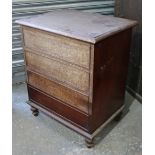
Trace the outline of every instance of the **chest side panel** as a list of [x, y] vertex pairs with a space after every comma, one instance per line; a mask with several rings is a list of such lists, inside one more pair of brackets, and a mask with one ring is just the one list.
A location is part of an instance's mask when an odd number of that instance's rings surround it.
[[95, 44], [94, 55], [94, 68], [93, 89], [93, 93], [92, 118], [93, 122], [91, 122], [92, 128], [92, 130], [94, 130], [100, 126], [102, 124], [115, 112], [123, 105], [124, 101], [125, 90], [129, 58], [130, 47], [131, 35], [131, 29], [128, 29], [110, 37], [103, 40]]

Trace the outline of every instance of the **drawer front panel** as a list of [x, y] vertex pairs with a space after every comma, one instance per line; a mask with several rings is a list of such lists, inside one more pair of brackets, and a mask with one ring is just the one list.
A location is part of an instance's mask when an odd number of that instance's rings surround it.
[[62, 101], [56, 100], [57, 99], [51, 97], [40, 91], [29, 85], [28, 86], [28, 92], [30, 101], [31, 101], [47, 110], [50, 112], [55, 113], [53, 114], [58, 114], [59, 117], [63, 116], [62, 117], [63, 119], [67, 119], [67, 121], [68, 121], [74, 124], [74, 123], [80, 127], [85, 130], [88, 130], [88, 124], [89, 118], [87, 114], [79, 112], [79, 111], [72, 109], [74, 108], [69, 107], [61, 102]]
[[28, 72], [28, 83], [38, 89], [64, 102], [65, 102], [70, 105], [86, 113], [88, 113], [88, 96], [83, 95], [70, 89], [60, 85], [39, 75], [31, 72]]
[[23, 27], [24, 37], [25, 48], [26, 47], [27, 47], [31, 49], [34, 49], [34, 51], [40, 52], [47, 55], [62, 59], [67, 61], [78, 65], [87, 68], [89, 68], [90, 47], [90, 44], [80, 41], [62, 36], [57, 35], [52, 33], [50, 34], [46, 32], [30, 28]]
[[89, 73], [72, 66], [73, 65], [66, 64], [62, 62], [52, 59], [47, 58], [33, 53], [31, 52], [26, 51], [26, 61], [28, 68], [29, 69], [40, 73], [47, 76], [52, 79], [55, 79], [56, 81], [60, 81], [60, 83], [63, 83], [78, 89], [87, 93], [88, 93], [89, 87]]

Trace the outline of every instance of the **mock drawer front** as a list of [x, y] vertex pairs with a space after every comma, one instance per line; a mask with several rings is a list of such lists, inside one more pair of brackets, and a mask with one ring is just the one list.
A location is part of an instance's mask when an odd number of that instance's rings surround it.
[[58, 35], [52, 33], [50, 34], [44, 31], [41, 31], [36, 29], [28, 28], [24, 27], [23, 29], [24, 35], [24, 39], [25, 47], [32, 49], [33, 49], [39, 53], [40, 52], [44, 54], [68, 61], [77, 65], [85, 67], [85, 68], [89, 69], [89, 65], [90, 49], [90, 44], [80, 41], [62, 36]]
[[85, 71], [75, 67], [69, 64], [55, 60], [56, 59], [50, 59], [45, 57], [39, 56], [41, 55], [36, 54], [26, 51], [26, 62], [29, 70], [33, 70], [34, 71], [42, 74], [54, 80], [63, 84], [67, 84], [69, 86], [74, 87], [74, 88], [87, 93], [89, 89], [89, 73]]
[[28, 72], [28, 83], [38, 89], [39, 89], [44, 92], [66, 103], [86, 113], [88, 113], [88, 96], [83, 95], [70, 89], [63, 86], [45, 78], [44, 77], [34, 73], [30, 72]]

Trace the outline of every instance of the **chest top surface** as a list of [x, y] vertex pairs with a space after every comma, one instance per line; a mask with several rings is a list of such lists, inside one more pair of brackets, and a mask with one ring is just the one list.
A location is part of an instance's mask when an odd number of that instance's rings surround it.
[[55, 10], [51, 12], [43, 14], [30, 17], [31, 18], [17, 20], [16, 22], [22, 25], [23, 25], [51, 32], [69, 37], [92, 43], [95, 43], [113, 34], [131, 27], [135, 26], [137, 22], [136, 21], [120, 18], [91, 13], [74, 10], [62, 9], [60, 10]]

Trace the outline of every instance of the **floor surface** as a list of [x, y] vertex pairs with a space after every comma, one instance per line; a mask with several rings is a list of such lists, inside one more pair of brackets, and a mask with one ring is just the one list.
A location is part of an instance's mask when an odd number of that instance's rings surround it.
[[142, 108], [141, 104], [127, 93], [126, 92], [126, 97], [125, 101], [127, 110], [129, 106], [129, 111], [125, 110], [125, 114], [122, 120], [118, 123], [113, 121], [96, 137], [95, 142], [96, 144], [94, 148], [88, 149], [85, 145], [84, 138], [71, 130], [52, 119], [45, 115], [40, 113], [38, 117], [34, 117], [31, 112], [29, 106], [24, 102], [27, 101], [27, 92], [25, 84], [18, 85], [14, 85], [13, 88], [13, 147], [13, 155], [142, 155], [142, 148], [141, 144], [142, 138]]

